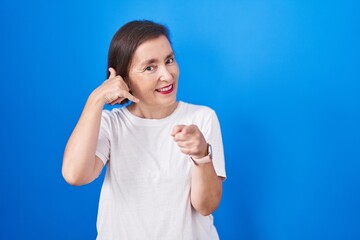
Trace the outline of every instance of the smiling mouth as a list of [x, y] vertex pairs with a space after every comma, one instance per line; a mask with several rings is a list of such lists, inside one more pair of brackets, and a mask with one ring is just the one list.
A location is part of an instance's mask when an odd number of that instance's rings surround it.
[[156, 89], [156, 91], [162, 94], [167, 94], [172, 92], [174, 88], [174, 84], [170, 84], [172, 85], [169, 85], [159, 89]]

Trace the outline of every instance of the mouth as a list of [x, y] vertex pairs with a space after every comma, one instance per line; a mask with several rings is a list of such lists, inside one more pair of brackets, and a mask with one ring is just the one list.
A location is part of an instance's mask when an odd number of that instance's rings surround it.
[[171, 84], [169, 85], [155, 90], [158, 92], [162, 94], [167, 94], [171, 93], [174, 89], [174, 84]]

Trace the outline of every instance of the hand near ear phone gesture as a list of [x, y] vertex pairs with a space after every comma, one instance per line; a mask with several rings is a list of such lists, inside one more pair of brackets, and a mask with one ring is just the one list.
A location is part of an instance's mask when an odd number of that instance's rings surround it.
[[116, 72], [114, 68], [109, 68], [110, 75], [108, 79], [103, 82], [96, 90], [96, 91], [99, 95], [103, 104], [109, 104], [113, 105], [116, 104], [120, 104], [123, 100], [128, 99], [134, 102], [138, 102], [140, 101], [129, 92], [130, 90], [129, 88], [123, 79], [120, 75], [116, 75]]
[[179, 147], [182, 153], [189, 155], [194, 158], [198, 159], [203, 157], [207, 155], [208, 148], [208, 144], [205, 139], [202, 133], [196, 125], [178, 125], [173, 128], [171, 135], [172, 136]]

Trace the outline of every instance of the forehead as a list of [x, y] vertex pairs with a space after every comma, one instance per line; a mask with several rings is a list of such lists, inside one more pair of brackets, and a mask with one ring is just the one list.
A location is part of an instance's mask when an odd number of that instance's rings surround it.
[[157, 38], [148, 40], [143, 43], [138, 47], [134, 53], [133, 58], [132, 65], [137, 65], [142, 63], [147, 60], [152, 59], [161, 61], [165, 58], [173, 51], [171, 45], [168, 40], [165, 36], [160, 36]]

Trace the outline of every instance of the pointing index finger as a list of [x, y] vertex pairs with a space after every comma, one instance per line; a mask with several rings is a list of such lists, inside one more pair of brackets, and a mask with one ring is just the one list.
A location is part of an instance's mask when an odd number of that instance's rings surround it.
[[185, 127], [185, 125], [177, 125], [172, 129], [171, 136], [174, 136], [178, 133], [182, 131]]

